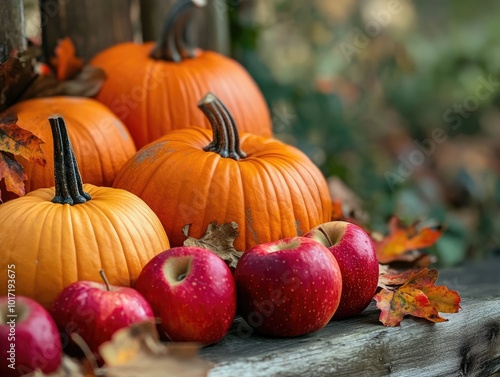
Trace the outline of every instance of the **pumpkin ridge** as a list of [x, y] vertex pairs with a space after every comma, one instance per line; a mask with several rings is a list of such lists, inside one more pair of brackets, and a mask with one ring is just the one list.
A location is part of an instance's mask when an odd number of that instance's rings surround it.
[[[321, 205], [323, 208], [324, 204], [321, 199], [322, 199], [321, 191], [322, 191], [318, 184], [320, 184], [317, 179], [313, 176], [311, 171], [307, 170], [307, 174], [309, 175], [310, 179], [306, 180], [306, 182], [310, 182], [310, 181], [314, 182], [315, 188], [315, 192], [318, 196], [321, 202], [322, 202]], [[331, 209], [331, 205], [330, 196], [329, 192], [327, 190], [326, 197], [328, 198], [330, 205], [327, 205], [327, 209], [324, 214], [323, 219], [321, 219], [321, 215], [320, 210], [318, 207], [317, 210], [316, 208], [317, 212], [316, 214], [319, 219], [320, 217], [321, 222], [325, 222], [330, 220]], [[301, 167], [304, 167], [304, 160], [302, 159], [297, 161]], [[315, 169], [321, 174], [321, 173], [318, 168], [314, 166]], [[309, 223], [307, 230], [306, 231], [310, 229], [311, 227]], [[317, 225], [313, 225], [312, 227], [316, 226]], [[301, 169], [304, 170], [306, 169]], [[306, 173], [305, 171], [304, 174]]]
[[[38, 240], [35, 245], [37, 246], [35, 250], [37, 251], [33, 262], [37, 267], [40, 254], [42, 251], [41, 245], [44, 240], [42, 232], [33, 232], [34, 234], [38, 233]], [[52, 208], [48, 206], [43, 214], [43, 219], [40, 219], [40, 215], [41, 214], [37, 213], [37, 221], [42, 220], [39, 224], [45, 224], [50, 213]], [[36, 210], [36, 206], [27, 206], [26, 211], [23, 211], [26, 215], [27, 218], [31, 218], [32, 214], [30, 214]], [[30, 291], [32, 293], [36, 292], [39, 285], [35, 278], [33, 281], [33, 285]], [[26, 224], [26, 222], [22, 222], [22, 224]]]
[[[299, 222], [300, 214], [297, 214], [295, 210], [297, 202], [297, 196], [291, 193], [296, 191], [300, 193], [299, 197], [301, 204], [300, 208], [305, 208], [307, 204], [305, 198], [308, 193], [304, 194], [304, 189], [300, 186], [306, 186], [298, 184], [296, 180], [291, 176], [289, 168], [294, 166], [286, 159], [282, 158], [278, 160], [272, 159], [268, 160], [269, 164], [279, 167], [281, 172], [284, 183], [284, 185], [287, 189], [288, 197], [290, 201], [291, 205], [291, 212], [293, 219], [294, 224], [289, 224], [289, 226], [293, 226], [297, 229], [296, 223]], [[303, 180], [303, 177], [299, 172], [299, 175], [304, 183], [308, 181]], [[296, 235], [300, 235], [298, 231]], [[291, 189], [292, 186], [294, 190]]]
[[[261, 169], [266, 174], [268, 183], [267, 186], [268, 188], [272, 188], [274, 202], [279, 214], [279, 218], [282, 220], [281, 225], [279, 230], [280, 234], [276, 236], [272, 235], [276, 229], [271, 229], [269, 236], [270, 239], [275, 240], [282, 238], [285, 231], [289, 224], [283, 224], [286, 218], [288, 218], [289, 208], [282, 208], [282, 200], [278, 200], [279, 197], [286, 193], [286, 195], [290, 200], [290, 204], [294, 204], [287, 186], [283, 184], [284, 179], [280, 170], [280, 174], [274, 175], [269, 171], [269, 162], [255, 159]], [[268, 194], [264, 199], [266, 203], [270, 202]], [[269, 219], [268, 223], [274, 225], [273, 219]], [[269, 211], [269, 208], [266, 213], [274, 213], [274, 211]], [[275, 183], [279, 183], [279, 187], [275, 187], [278, 185]]]
[[[108, 232], [105, 234], [111, 239], [121, 240], [120, 234], [117, 231], [114, 223], [110, 217], [109, 219], [108, 213], [103, 210], [100, 206], [100, 202], [98, 200], [97, 202], [92, 200], [85, 208], [84, 212], [89, 220], [90, 226], [89, 228], [92, 230], [94, 237], [99, 245], [101, 240], [99, 236], [96, 231], [96, 225], [100, 226], [97, 228], [108, 229], [112, 229], [114, 237], [110, 237]], [[106, 263], [103, 263], [103, 256], [104, 252], [103, 248], [98, 248], [98, 252], [97, 255], [99, 259], [100, 265], [98, 270], [102, 269], [106, 270], [107, 268]], [[103, 216], [98, 216], [99, 224], [95, 224], [95, 222], [92, 222], [89, 215], [91, 210], [100, 212]], [[112, 265], [118, 265], [121, 261], [117, 261], [115, 250], [114, 250], [108, 254], [113, 257], [113, 261]], [[130, 267], [126, 256], [124, 254], [125, 264], [127, 269], [127, 273], [130, 277]], [[103, 220], [106, 220], [107, 224], [112, 226], [104, 226]], [[113, 212], [113, 218], [118, 217]], [[75, 244], [75, 250], [79, 250], [78, 249]], [[108, 206], [110, 206], [109, 202], [106, 202]]]

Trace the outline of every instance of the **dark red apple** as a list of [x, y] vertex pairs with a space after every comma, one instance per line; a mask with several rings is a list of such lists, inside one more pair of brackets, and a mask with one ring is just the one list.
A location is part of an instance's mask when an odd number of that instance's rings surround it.
[[58, 330], [48, 311], [35, 301], [29, 298], [21, 296], [9, 297], [3, 295], [0, 299], [0, 353], [2, 359], [0, 363], [0, 376], [4, 377], [19, 376], [32, 372], [37, 368], [48, 375], [58, 369], [61, 363], [62, 348]]
[[321, 329], [330, 321], [340, 302], [342, 283], [340, 269], [335, 259], [326, 247], [308, 238], [294, 237], [255, 246], [246, 251], [240, 259], [235, 272], [238, 300], [238, 308], [247, 323], [261, 333], [276, 336], [288, 337], [301, 335]]
[[173, 248], [163, 252], [154, 257], [143, 269], [136, 283], [135, 288], [144, 295], [151, 305], [156, 316], [160, 317], [161, 321], [160, 329], [170, 339], [176, 341], [194, 341], [206, 344], [210, 344], [220, 341], [227, 332], [234, 318], [236, 309], [236, 292], [234, 280], [230, 270], [224, 261], [212, 252], [204, 248], [186, 246]]
[[70, 344], [71, 332], [80, 335], [94, 353], [98, 353], [98, 347], [104, 342], [109, 340], [116, 331], [137, 322], [149, 320], [154, 320], [152, 308], [143, 296], [133, 288], [112, 286], [105, 280], [105, 284], [89, 281], [78, 281], [67, 286], [59, 295], [51, 308], [51, 313], [62, 335], [64, 345]]
[[376, 291], [379, 274], [379, 265], [371, 238], [363, 229], [354, 224], [342, 221], [333, 221], [315, 227], [304, 236], [312, 239], [327, 247], [335, 257], [341, 270], [343, 282], [341, 302], [333, 319], [341, 319], [351, 317], [361, 313], [370, 303]]

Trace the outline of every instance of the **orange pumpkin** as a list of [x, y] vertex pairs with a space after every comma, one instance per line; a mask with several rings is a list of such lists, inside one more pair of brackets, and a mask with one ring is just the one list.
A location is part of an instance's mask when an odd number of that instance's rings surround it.
[[[46, 119], [53, 114], [59, 114], [68, 121], [68, 131], [73, 141], [75, 157], [79, 162], [82, 176], [84, 181], [98, 186], [111, 186], [117, 172], [129, 158], [133, 156], [136, 151], [133, 140], [124, 125], [110, 110], [100, 103], [92, 99], [73, 97], [51, 97], [47, 98], [33, 99], [17, 103], [5, 111], [14, 114], [19, 118], [17, 124], [21, 127], [32, 132], [46, 143], [41, 146], [45, 156], [53, 155], [52, 143], [46, 141], [51, 140], [51, 131]], [[21, 158], [17, 158], [24, 169], [28, 178], [25, 184], [26, 193], [33, 190], [54, 186], [54, 167], [53, 163], [49, 158], [45, 167], [33, 163]], [[5, 202], [18, 196], [2, 189], [2, 198]]]
[[331, 213], [331, 202], [326, 182], [321, 173], [308, 157], [298, 150], [277, 140], [248, 133], [238, 134], [235, 122], [225, 106], [210, 92], [198, 105], [210, 121], [213, 129], [213, 139], [210, 131], [202, 128], [191, 128], [173, 131], [142, 149], [131, 159], [117, 175], [114, 186], [128, 190], [142, 198], [160, 218], [173, 246], [180, 246], [185, 238], [181, 229], [188, 224], [192, 224], [190, 232], [193, 237], [201, 237], [211, 222], [227, 223], [233, 221], [239, 224], [239, 235], [234, 243], [237, 249], [244, 250], [257, 244], [300, 235], [315, 226], [328, 221]]
[[83, 185], [65, 125], [61, 118], [51, 118], [51, 123], [54, 140], [55, 187], [35, 190], [24, 196], [0, 205], [0, 242], [1, 248], [0, 287], [7, 287], [8, 269], [15, 272], [15, 294], [34, 298], [48, 309], [63, 288], [78, 280], [102, 281], [98, 271], [105, 270], [111, 284], [128, 286], [134, 284], [144, 265], [154, 256], [169, 247], [168, 239], [159, 219], [141, 199], [126, 191], [87, 184]]
[[210, 125], [196, 107], [196, 102], [208, 91], [216, 92], [232, 111], [241, 130], [264, 136], [271, 136], [272, 129], [269, 111], [262, 94], [253, 80], [239, 63], [218, 53], [186, 47], [183, 37], [189, 14], [200, 1], [190, 0], [180, 0], [173, 7], [167, 16], [161, 36], [156, 45], [152, 42], [143, 44], [125, 43], [114, 46], [97, 55], [90, 63], [103, 69], [108, 77], [96, 98], [110, 108], [127, 126], [138, 148], [155, 140], [171, 130], [197, 125], [209, 129]]

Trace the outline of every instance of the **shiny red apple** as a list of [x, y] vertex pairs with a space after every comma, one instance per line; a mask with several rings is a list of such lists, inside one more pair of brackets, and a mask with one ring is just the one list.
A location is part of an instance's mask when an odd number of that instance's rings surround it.
[[329, 322], [339, 305], [342, 287], [342, 279], [339, 267], [331, 252], [324, 246], [309, 238], [294, 237], [255, 246], [246, 251], [240, 259], [234, 274], [237, 288], [238, 308], [247, 323], [261, 333], [270, 335], [287, 337], [302, 335], [321, 329]]
[[141, 321], [154, 320], [152, 308], [143, 296], [133, 288], [110, 286], [102, 273], [105, 284], [89, 281], [78, 281], [67, 286], [59, 295], [51, 308], [51, 313], [62, 335], [64, 346], [70, 342], [72, 332], [80, 335], [94, 353], [98, 353], [98, 347], [104, 342], [110, 340], [113, 334], [120, 329]]
[[163, 252], [154, 257], [143, 269], [136, 283], [135, 288], [144, 295], [151, 305], [156, 316], [161, 318], [160, 330], [170, 339], [176, 341], [194, 341], [206, 344], [210, 344], [220, 341], [227, 332], [234, 318], [236, 309], [236, 292], [234, 280], [230, 270], [224, 261], [212, 252], [204, 248], [186, 246], [173, 248]]
[[327, 247], [335, 257], [341, 270], [343, 284], [341, 302], [333, 319], [341, 319], [351, 317], [361, 313], [370, 303], [376, 291], [379, 274], [379, 265], [371, 238], [363, 229], [354, 224], [342, 221], [333, 221], [315, 227], [304, 236], [312, 239]]
[[51, 373], [57, 370], [61, 363], [62, 348], [58, 330], [48, 311], [35, 301], [29, 298], [21, 296], [1, 296], [0, 301], [0, 353], [2, 359], [0, 363], [0, 377], [10, 377], [24, 375], [38, 369], [47, 374]]

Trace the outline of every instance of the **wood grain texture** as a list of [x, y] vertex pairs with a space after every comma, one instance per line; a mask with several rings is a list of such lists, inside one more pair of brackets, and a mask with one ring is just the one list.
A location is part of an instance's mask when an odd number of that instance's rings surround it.
[[[201, 354], [216, 364], [208, 376], [215, 377], [236, 376], [240, 377], [277, 376], [368, 376], [420, 376], [424, 377], [447, 376], [464, 376], [485, 377], [500, 371], [500, 286], [499, 281], [500, 257], [492, 262], [488, 262], [476, 267], [467, 267], [446, 271], [442, 274], [439, 283], [450, 285], [454, 282], [463, 292], [462, 311], [457, 314], [445, 315], [449, 322], [433, 324], [419, 319], [405, 318], [400, 328], [385, 328], [378, 320], [379, 312], [373, 303], [362, 315], [347, 320], [329, 323], [323, 330], [302, 337], [286, 339], [274, 339], [257, 335], [238, 317], [229, 333], [221, 343], [203, 349]], [[474, 285], [480, 285], [481, 291], [474, 289]]]
[[44, 53], [46, 57], [51, 57], [59, 39], [69, 36], [77, 48], [78, 53], [86, 62], [98, 52], [114, 44], [133, 40], [133, 29], [130, 15], [131, 9], [131, 0], [40, 0], [40, 7]]
[[23, 30], [24, 30], [24, 11], [23, 2], [19, 0], [2, 0], [0, 8], [0, 64], [8, 59], [9, 55], [12, 50], [24, 51], [26, 48], [26, 41]]

